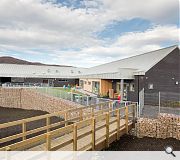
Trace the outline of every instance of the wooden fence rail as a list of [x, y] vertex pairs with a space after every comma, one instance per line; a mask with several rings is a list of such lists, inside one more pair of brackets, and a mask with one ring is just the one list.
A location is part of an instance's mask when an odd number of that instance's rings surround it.
[[[97, 146], [105, 141], [104, 147], [108, 147], [112, 140], [112, 135], [115, 135], [115, 139], [118, 140], [122, 134], [127, 133], [132, 126], [131, 126], [134, 121], [136, 114], [136, 107], [134, 104], [114, 110], [110, 107], [108, 102], [102, 104], [98, 104], [102, 110], [96, 110], [97, 106], [92, 105], [92, 106], [75, 109], [53, 114], [49, 114], [41, 116], [26, 119], [13, 122], [6, 123], [4, 124], [0, 124], [0, 129], [21, 124], [22, 126], [22, 133], [14, 135], [0, 139], [0, 143], [2, 143], [13, 140], [18, 138], [22, 138], [22, 141], [0, 148], [0, 150], [27, 150], [32, 147], [45, 144], [45, 150], [58, 150], [64, 148], [68, 150], [97, 150], [103, 148]], [[33, 121], [42, 119], [46, 119], [46, 125], [42, 127], [34, 129], [27, 131], [26, 128], [26, 124]], [[50, 121], [50, 117], [54, 116], [58, 116], [60, 115], [66, 115], [64, 121], [51, 124]], [[27, 135], [38, 132], [44, 130], [48, 133], [43, 133], [32, 138], [27, 139]], [[74, 112], [78, 112], [78, 116], [74, 118], [68, 117], [69, 113], [73, 113]], [[51, 128], [62, 124], [66, 124], [65, 126], [57, 129], [51, 130]], [[89, 108], [91, 112], [84, 114], [82, 113]], [[68, 124], [69, 121], [70, 123], [73, 119], [74, 124]], [[108, 110], [106, 107], [102, 107], [108, 104]], [[131, 107], [132, 112], [129, 112]], [[119, 114], [123, 112], [125, 114]]]

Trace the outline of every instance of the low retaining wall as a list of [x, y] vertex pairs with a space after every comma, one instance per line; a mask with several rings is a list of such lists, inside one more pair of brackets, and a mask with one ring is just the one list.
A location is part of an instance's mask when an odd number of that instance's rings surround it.
[[1, 107], [18, 108], [25, 109], [40, 110], [52, 113], [59, 111], [76, 108], [81, 107], [82, 107], [82, 105], [66, 100], [54, 97], [41, 93], [38, 92], [32, 89], [12, 88], [0, 88], [0, 105]]
[[166, 138], [174, 138], [180, 140], [180, 116], [174, 115], [175, 114], [170, 114], [162, 113], [161, 115], [160, 113], [157, 119], [142, 118], [138, 119], [136, 127], [137, 135], [137, 137], [141, 138], [144, 137], [148, 137], [161, 138], [165, 139]]

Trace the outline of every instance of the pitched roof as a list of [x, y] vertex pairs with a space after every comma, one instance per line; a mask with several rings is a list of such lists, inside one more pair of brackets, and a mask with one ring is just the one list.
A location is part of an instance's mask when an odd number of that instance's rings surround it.
[[78, 78], [78, 74], [79, 75], [85, 70], [86, 70], [85, 68], [69, 67], [54, 66], [40, 65], [35, 65], [9, 64], [2, 64], [4, 63], [0, 64], [0, 77], [24, 77], [41, 78], [69, 78], [73, 77]]
[[179, 47], [176, 45], [177, 46], [172, 46], [170, 47], [157, 50], [127, 58], [116, 61], [89, 68], [68, 67], [62, 66], [35, 65], [5, 64], [0, 64], [0, 76], [5, 77], [41, 77], [46, 78], [44, 77], [51, 78], [88, 78], [121, 79], [130, 79], [134, 78], [134, 74], [140, 74], [144, 73], [160, 61], [175, 49]]
[[141, 71], [146, 72], [165, 57], [171, 52], [179, 46], [176, 45], [174, 46], [172, 46], [165, 48], [157, 50], [142, 54], [119, 60], [104, 64], [89, 68], [87, 73], [89, 73], [85, 75], [99, 74], [120, 72], [124, 69], [125, 70], [132, 70], [134, 73], [135, 69], [137, 71]]

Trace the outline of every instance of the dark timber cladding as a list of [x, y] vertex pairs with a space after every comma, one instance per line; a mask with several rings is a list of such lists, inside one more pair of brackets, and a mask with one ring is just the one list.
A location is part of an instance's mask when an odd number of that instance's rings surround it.
[[[128, 97], [129, 100], [137, 100], [138, 102], [138, 91], [142, 90], [143, 87], [146, 94], [147, 93], [156, 93], [160, 91], [161, 92], [171, 92], [180, 93], [180, 55], [179, 48], [177, 47], [170, 53], [155, 65], [144, 74], [146, 75], [141, 75], [135, 76], [135, 92], [129, 92]], [[151, 89], [149, 88], [150, 84], [153, 88]]]
[[[179, 49], [177, 48], [174, 50], [148, 71], [146, 72], [145, 77], [146, 78], [147, 76], [147, 80], [145, 82], [145, 90], [147, 90], [150, 92], [152, 90], [148, 90], [148, 84], [148, 83], [152, 83], [154, 88], [153, 90], [154, 92], [158, 91], [177, 92], [178, 94], [180, 87], [179, 83], [180, 81], [180, 56]], [[179, 82], [178, 83], [178, 84], [175, 83]]]

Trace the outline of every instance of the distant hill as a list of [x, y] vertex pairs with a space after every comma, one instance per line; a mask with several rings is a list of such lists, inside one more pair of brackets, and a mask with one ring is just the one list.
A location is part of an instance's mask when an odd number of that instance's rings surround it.
[[13, 64], [29, 65], [38, 65], [53, 66], [57, 66], [66, 67], [70, 67], [72, 66], [58, 65], [44, 64], [43, 63], [35, 62], [31, 62], [20, 59], [15, 58], [13, 57], [7, 56], [4, 56], [0, 57], [0, 63]]

